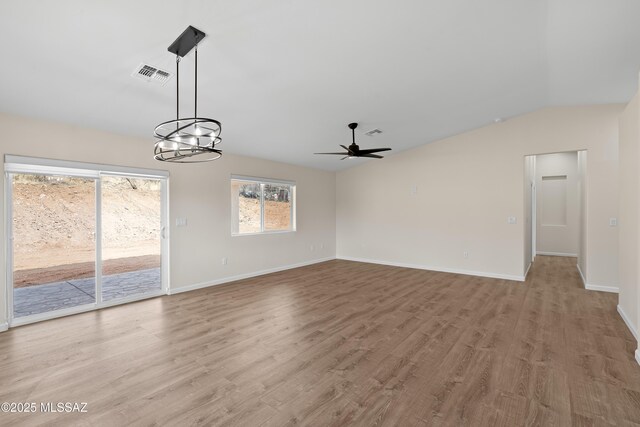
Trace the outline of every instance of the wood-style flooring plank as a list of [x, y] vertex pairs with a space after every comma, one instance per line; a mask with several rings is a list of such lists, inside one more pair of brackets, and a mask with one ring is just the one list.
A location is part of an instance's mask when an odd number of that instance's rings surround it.
[[189, 425], [270, 426], [307, 425], [493, 426], [640, 425], [640, 369], [633, 357], [637, 344], [616, 311], [617, 295], [583, 290], [574, 259], [538, 256], [525, 283], [337, 260], [213, 287], [15, 328], [0, 334], [0, 402], [88, 402], [88, 414], [0, 414], [0, 425]]

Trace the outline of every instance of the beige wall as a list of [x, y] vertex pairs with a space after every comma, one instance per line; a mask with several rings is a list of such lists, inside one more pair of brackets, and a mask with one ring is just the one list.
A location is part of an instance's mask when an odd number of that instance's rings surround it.
[[[587, 281], [593, 285], [618, 286], [618, 229], [609, 225], [609, 217], [617, 217], [618, 205], [617, 183], [618, 177], [618, 117], [624, 106], [618, 105], [548, 108], [387, 157], [380, 161], [373, 161], [337, 174], [337, 257], [366, 260], [444, 270], [464, 271], [502, 277], [522, 278], [524, 271], [524, 155], [588, 149], [587, 184]], [[519, 224], [507, 224], [508, 216], [516, 216]], [[415, 184], [418, 192], [411, 192]]]
[[[257, 159], [226, 154], [221, 159], [211, 163], [185, 165], [161, 163], [152, 159], [153, 140], [127, 137], [104, 132], [8, 115], [0, 114], [0, 155], [9, 154], [147, 168], [164, 169], [170, 171], [170, 216], [173, 220], [170, 227], [171, 285], [173, 290], [255, 272], [335, 257], [335, 173], [328, 172]], [[297, 231], [292, 233], [231, 237], [230, 212], [230, 174], [285, 179], [297, 182]], [[6, 322], [5, 285], [5, 271], [0, 273], [0, 324]], [[175, 228], [176, 217], [186, 217], [189, 224], [185, 227]], [[222, 265], [221, 257], [228, 257], [228, 265]], [[3, 225], [0, 232], [1, 241], [5, 242]], [[0, 202], [4, 206], [4, 185]], [[2, 244], [1, 252], [4, 256], [5, 248]], [[232, 141], [223, 143], [231, 145]]]
[[[577, 152], [566, 152], [541, 155], [536, 156], [537, 217], [537, 230], [536, 248], [537, 254], [572, 256], [577, 256], [579, 243], [579, 208], [578, 185], [578, 169]], [[545, 218], [545, 210], [564, 210], [564, 220], [560, 223], [548, 224], [549, 220]], [[553, 186], [564, 185], [564, 196], [561, 201], [557, 192], [550, 191], [549, 184]], [[557, 177], [563, 175], [567, 178], [560, 180], [544, 180], [542, 178]]]
[[619, 244], [620, 262], [619, 267], [620, 283], [619, 306], [623, 314], [637, 331], [638, 325], [638, 314], [637, 305], [639, 277], [638, 272], [639, 249], [638, 244], [638, 198], [640, 189], [639, 182], [638, 160], [640, 139], [639, 110], [639, 99], [637, 94], [620, 116], [620, 140], [619, 144], [620, 156], [620, 186], [619, 225], [620, 239]]

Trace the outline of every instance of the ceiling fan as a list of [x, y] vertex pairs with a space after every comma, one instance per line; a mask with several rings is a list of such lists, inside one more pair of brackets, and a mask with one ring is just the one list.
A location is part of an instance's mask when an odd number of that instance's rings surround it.
[[355, 142], [355, 130], [359, 123], [351, 123], [347, 126], [352, 130], [352, 144], [348, 147], [344, 145], [339, 145], [347, 151], [345, 152], [319, 153], [315, 153], [313, 154], [334, 155], [341, 155], [346, 156], [341, 159], [342, 160], [349, 158], [353, 158], [362, 157], [380, 159], [384, 157], [373, 153], [385, 151], [390, 151], [392, 148], [381, 148], [367, 149], [361, 150]]

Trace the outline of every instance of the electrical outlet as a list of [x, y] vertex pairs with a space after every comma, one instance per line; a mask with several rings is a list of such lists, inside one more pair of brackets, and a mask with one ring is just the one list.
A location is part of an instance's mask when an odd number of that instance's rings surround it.
[[464, 259], [468, 259], [469, 257], [469, 253], [468, 251], [464, 251], [463, 254]]
[[176, 226], [178, 227], [182, 227], [187, 226], [187, 218], [176, 218]]
[[322, 243], [321, 242], [320, 247], [321, 250], [324, 249], [324, 243]]
[[610, 218], [609, 222], [609, 226], [614, 227], [616, 227], [618, 224], [617, 218]]
[[313, 252], [315, 250], [314, 245], [310, 245], [309, 248], [310, 251]]
[[507, 223], [510, 224], [517, 224], [517, 218], [513, 216], [511, 216], [507, 218]]
[[226, 265], [228, 264], [228, 260], [227, 257], [223, 257], [221, 260], [222, 265]]

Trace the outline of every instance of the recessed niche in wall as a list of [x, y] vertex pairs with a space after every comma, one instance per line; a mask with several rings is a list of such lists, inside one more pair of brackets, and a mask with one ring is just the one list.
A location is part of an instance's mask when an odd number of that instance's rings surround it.
[[541, 203], [541, 210], [542, 216], [541, 220], [543, 226], [567, 226], [567, 175], [558, 175], [556, 176], [542, 176], [542, 187], [539, 196]]

